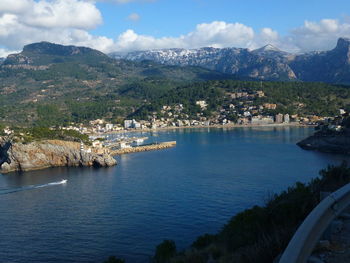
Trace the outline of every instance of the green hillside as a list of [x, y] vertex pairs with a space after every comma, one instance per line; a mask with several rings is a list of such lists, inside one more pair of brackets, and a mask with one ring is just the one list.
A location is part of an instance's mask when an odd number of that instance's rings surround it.
[[195, 81], [202, 81], [229, 78], [226, 75], [197, 67], [181, 67], [160, 65], [152, 62], [133, 62], [112, 59], [100, 52], [89, 48], [70, 46], [64, 46], [43, 42], [25, 46], [22, 52], [8, 57], [0, 68], [0, 83], [1, 99], [0, 113], [2, 122], [17, 124], [36, 124], [40, 117], [40, 109], [47, 106], [55, 108], [55, 113], [50, 120], [50, 124], [72, 121], [81, 121], [101, 117], [117, 118], [127, 116], [149, 99], [153, 99], [176, 87]]

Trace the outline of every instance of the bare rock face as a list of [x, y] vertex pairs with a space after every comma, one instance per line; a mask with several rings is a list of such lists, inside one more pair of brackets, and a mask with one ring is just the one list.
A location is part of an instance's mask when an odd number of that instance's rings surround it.
[[46, 140], [48, 141], [36, 142], [28, 144], [15, 143], [9, 151], [9, 155], [11, 162], [10, 164], [4, 163], [0, 170], [3, 173], [15, 171], [24, 171], [42, 169], [50, 167], [67, 166], [80, 166], [107, 167], [116, 165], [116, 160], [111, 156], [107, 154], [100, 155], [95, 153], [80, 152], [80, 144], [76, 142], [70, 142], [55, 140]]

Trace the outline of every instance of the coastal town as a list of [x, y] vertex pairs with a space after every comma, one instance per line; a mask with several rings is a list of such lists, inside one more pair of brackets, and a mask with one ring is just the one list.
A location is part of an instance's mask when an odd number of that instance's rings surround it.
[[[209, 109], [209, 101], [205, 100], [198, 100], [193, 102], [195, 110], [195, 114], [189, 115], [185, 105], [178, 103], [167, 105], [163, 105], [159, 111], [152, 112], [148, 115], [146, 120], [129, 118], [116, 122], [104, 119], [97, 119], [84, 123], [71, 123], [66, 126], [52, 127], [48, 129], [57, 129], [63, 131], [72, 131], [88, 137], [88, 142], [81, 142], [80, 152], [103, 154], [119, 154], [160, 149], [174, 147], [177, 142], [165, 142], [162, 144], [155, 144], [149, 141], [147, 137], [138, 137], [133, 135], [132, 132], [138, 132], [182, 128], [219, 127], [248, 127], [271, 126], [287, 126], [308, 125], [317, 126], [324, 130], [340, 131], [343, 129], [342, 124], [342, 120], [346, 113], [345, 109], [339, 109], [339, 115], [326, 117], [314, 115], [306, 115], [290, 114], [287, 112], [279, 113], [279, 106], [275, 103], [267, 103], [268, 99], [262, 90], [254, 90], [244, 89], [238, 92], [226, 92], [222, 105], [215, 105], [216, 110]], [[4, 128], [4, 134], [10, 135], [14, 131], [9, 127]], [[306, 107], [301, 102], [296, 107]], [[111, 134], [118, 134], [115, 136], [107, 136]], [[25, 134], [19, 133], [20, 136]]]
[[[278, 112], [278, 105], [274, 103], [255, 103], [256, 99], [265, 97], [264, 91], [257, 91], [250, 92], [246, 91], [227, 93], [225, 103], [211, 116], [204, 116], [209, 103], [205, 100], [194, 101], [199, 110], [195, 117], [191, 118], [188, 114], [184, 113], [184, 105], [179, 103], [172, 105], [163, 105], [160, 111], [154, 112], [145, 120], [126, 119], [121, 123], [114, 123], [101, 119], [91, 120], [88, 125], [84, 124], [73, 124], [61, 129], [75, 130], [85, 134], [101, 134], [113, 132], [120, 132], [157, 129], [197, 127], [207, 127], [244, 126], [279, 125], [315, 125], [321, 122], [331, 122], [336, 116], [331, 116], [327, 117], [314, 115], [308, 115], [302, 116], [297, 114], [281, 113]], [[345, 109], [339, 109], [339, 116], [346, 114]], [[305, 107], [301, 102], [297, 107]]]

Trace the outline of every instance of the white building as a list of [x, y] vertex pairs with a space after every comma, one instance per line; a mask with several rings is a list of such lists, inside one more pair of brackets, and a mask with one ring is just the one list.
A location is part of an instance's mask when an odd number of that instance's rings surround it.
[[196, 105], [199, 105], [202, 110], [207, 108], [207, 104], [206, 101], [202, 100], [203, 101], [196, 101]]
[[132, 128], [133, 120], [124, 120], [124, 127], [125, 129]]
[[274, 118], [271, 116], [265, 116], [267, 117], [259, 116], [253, 116], [251, 119], [251, 124], [260, 125], [273, 124], [274, 122]]
[[105, 127], [106, 131], [110, 131], [113, 130], [114, 125], [109, 123], [105, 125]]
[[284, 123], [289, 123], [290, 121], [290, 115], [289, 114], [285, 114], [284, 117]]

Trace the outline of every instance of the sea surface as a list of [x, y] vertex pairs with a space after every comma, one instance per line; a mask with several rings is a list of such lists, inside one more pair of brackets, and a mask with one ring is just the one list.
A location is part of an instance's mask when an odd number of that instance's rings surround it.
[[[198, 235], [217, 232], [236, 213], [257, 204], [262, 205], [272, 193], [277, 193], [298, 181], [305, 182], [318, 175], [319, 170], [330, 164], [338, 164], [344, 159], [350, 159], [340, 155], [333, 155], [301, 150], [295, 143], [311, 134], [314, 129], [293, 127], [275, 128], [264, 128], [202, 129], [185, 129], [154, 133], [136, 134], [150, 137], [149, 141], [157, 142], [177, 140], [177, 147], [159, 151], [138, 153], [117, 157], [118, 163], [116, 167], [99, 169], [87, 168], [55, 168], [18, 174], [0, 175], [0, 262], [102, 262], [111, 255], [123, 258], [129, 263], [148, 262], [156, 246], [165, 239], [175, 240], [178, 249], [189, 247]], [[60, 182], [64, 179], [68, 179], [66, 185]]]

